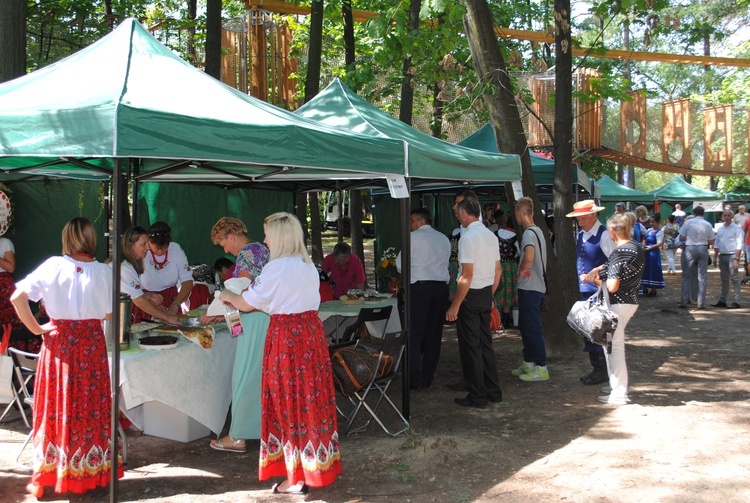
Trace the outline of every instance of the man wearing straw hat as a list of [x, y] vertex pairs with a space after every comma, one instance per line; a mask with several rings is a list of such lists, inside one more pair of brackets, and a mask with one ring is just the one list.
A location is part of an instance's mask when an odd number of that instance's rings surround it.
[[[598, 276], [598, 271], [605, 263], [609, 255], [616, 247], [605, 227], [598, 220], [596, 214], [606, 208], [597, 206], [593, 200], [584, 200], [574, 204], [573, 211], [567, 214], [566, 217], [575, 218], [579, 228], [576, 247], [576, 267], [581, 300], [585, 300], [597, 291], [597, 286], [591, 281], [587, 281], [587, 275], [596, 269], [595, 275]], [[593, 385], [607, 382], [609, 378], [602, 346], [588, 342], [584, 337], [584, 351], [588, 352], [592, 369], [590, 373], [581, 377], [580, 380], [587, 385]]]

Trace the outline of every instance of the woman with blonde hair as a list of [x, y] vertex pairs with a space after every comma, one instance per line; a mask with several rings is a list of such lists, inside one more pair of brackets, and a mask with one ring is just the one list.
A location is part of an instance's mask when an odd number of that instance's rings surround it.
[[270, 260], [256, 280], [255, 285], [240, 295], [224, 290], [220, 298], [243, 312], [261, 310], [271, 315], [264, 348], [261, 393], [261, 434], [259, 480], [282, 476], [286, 479], [272, 487], [273, 493], [306, 494], [309, 487], [321, 487], [333, 483], [341, 470], [333, 380], [325, 332], [317, 312], [320, 302], [318, 273], [305, 248], [302, 227], [294, 215], [283, 212], [269, 215], [264, 221], [265, 241], [270, 250]]
[[[228, 436], [210, 441], [210, 447], [221, 451], [242, 453], [246, 452], [246, 439], [259, 437], [261, 419], [258, 406], [260, 402], [260, 386], [256, 369], [260, 368], [261, 352], [269, 324], [269, 317], [266, 313], [258, 311], [242, 315], [243, 332], [239, 337], [235, 354], [232, 378], [231, 421]], [[247, 236], [247, 227], [241, 220], [231, 217], [221, 217], [213, 227], [211, 233], [212, 242], [222, 247], [225, 252], [237, 256], [232, 278], [244, 277], [250, 280], [252, 287], [269, 259], [269, 250], [264, 244], [253, 241]], [[200, 321], [208, 321], [203, 316]]]
[[[111, 402], [109, 368], [102, 321], [110, 318], [112, 306], [112, 270], [95, 259], [96, 231], [88, 219], [78, 217], [67, 223], [62, 232], [62, 256], [51, 257], [17, 284], [11, 300], [22, 322], [32, 333], [44, 335], [34, 385], [33, 424], [31, 437], [33, 444], [33, 474], [26, 490], [39, 499], [44, 495], [44, 488], [51, 486], [55, 493], [71, 492], [81, 494], [109, 483], [111, 466]], [[51, 322], [40, 326], [30, 310], [29, 301], [43, 301]], [[117, 478], [123, 477], [122, 460], [118, 457]]]

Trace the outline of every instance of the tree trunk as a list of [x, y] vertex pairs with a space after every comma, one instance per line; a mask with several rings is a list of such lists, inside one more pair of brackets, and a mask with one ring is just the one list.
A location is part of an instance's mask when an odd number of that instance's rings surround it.
[[218, 80], [221, 80], [221, 62], [222, 8], [222, 0], [207, 0], [206, 13], [206, 32], [205, 53], [204, 72]]
[[442, 131], [443, 110], [445, 102], [439, 98], [441, 91], [440, 85], [437, 82], [433, 87], [433, 106], [431, 131], [431, 135], [437, 138], [441, 137]]
[[322, 241], [321, 237], [322, 231], [318, 193], [314, 192], [309, 193], [310, 216], [311, 238], [312, 259], [316, 264], [321, 265], [324, 257], [323, 256]]
[[[626, 164], [617, 164], [621, 172], [618, 176], [622, 184], [630, 188], [635, 188], [634, 179], [634, 167]], [[629, 19], [627, 16], [623, 22], [623, 49], [628, 50], [630, 46], [630, 26]], [[631, 77], [631, 65], [629, 60], [626, 60], [623, 65], [623, 76], [627, 81], [632, 82]], [[634, 133], [632, 123], [628, 121], [626, 136], [630, 142], [634, 142]]]
[[342, 0], [342, 16], [344, 32], [345, 58], [345, 62], [348, 72], [353, 71], [356, 57], [355, 48], [354, 25], [351, 0]]
[[[309, 101], [319, 93], [322, 52], [322, 32], [324, 5], [322, 0], [312, 0], [311, 5], [308, 56], [308, 65], [305, 83], [305, 102]], [[316, 263], [321, 264], [323, 259], [322, 244], [322, 228], [320, 218], [318, 193], [311, 193], [309, 198], [311, 219], [311, 238], [312, 258]]]
[[195, 46], [196, 25], [195, 24], [197, 17], [197, 0], [187, 0], [187, 19], [188, 23], [187, 32], [187, 53], [191, 64], [195, 65], [198, 63], [196, 55]]
[[[414, 94], [411, 55], [409, 55], [404, 59], [402, 71], [401, 96], [399, 112], [399, 119], [406, 124], [412, 125]], [[410, 0], [410, 20], [409, 25], [412, 30], [417, 30], [419, 27], [419, 13], [421, 6], [421, 0]]]
[[[576, 238], [573, 219], [564, 217], [573, 207], [572, 187], [573, 181], [573, 170], [572, 166], [574, 142], [573, 137], [572, 70], [572, 46], [570, 26], [570, 0], [554, 0], [555, 34], [555, 74], [556, 78], [555, 93], [555, 156], [555, 174], [553, 194], [555, 244], [557, 263], [554, 268], [557, 276], [553, 292], [562, 292], [564, 317], [578, 295], [576, 264]], [[568, 347], [580, 347], [580, 337], [548, 337], [548, 345], [553, 352], [562, 352]], [[548, 272], [548, 280], [552, 281]]]
[[310, 234], [308, 229], [307, 214], [307, 200], [308, 196], [307, 193], [301, 192], [295, 192], [295, 214], [302, 226], [304, 237], [305, 243], [308, 244]]
[[[484, 100], [490, 113], [490, 121], [494, 129], [500, 152], [517, 154], [521, 156], [523, 193], [534, 201], [534, 221], [541, 229], [547, 228], [542, 214], [527, 146], [527, 142], [509, 75], [495, 35], [492, 14], [485, 0], [463, 0], [467, 8], [464, 25], [472, 56], [481, 85], [495, 92], [484, 94]], [[572, 265], [575, 261], [570, 259], [572, 250], [562, 254], [559, 262], [553, 255], [548, 234], [545, 232], [548, 254], [548, 260], [546, 268], [549, 289], [552, 293], [550, 309], [543, 314], [547, 345], [551, 351], [560, 350], [581, 342], [571, 330], [552, 330], [551, 327], [565, 326], [565, 318], [572, 301], [568, 294], [570, 287], [563, 289], [558, 272], [558, 263]], [[509, 201], [515, 201], [509, 184], [505, 184]], [[566, 186], [564, 190], [571, 191], [571, 186]]]
[[5, 82], [26, 74], [26, 33], [28, 0], [2, 0], [0, 4], [0, 82]]

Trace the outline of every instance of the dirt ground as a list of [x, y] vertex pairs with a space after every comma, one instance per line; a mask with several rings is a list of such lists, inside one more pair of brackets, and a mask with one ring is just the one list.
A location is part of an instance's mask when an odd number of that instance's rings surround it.
[[[505, 401], [483, 410], [459, 408], [452, 400], [460, 395], [445, 387], [458, 378], [457, 344], [454, 329], [445, 327], [443, 356], [432, 388], [412, 392], [412, 431], [395, 438], [387, 437], [374, 422], [364, 433], [340, 439], [344, 473], [333, 486], [312, 490], [307, 497], [273, 496], [270, 491], [271, 481], [257, 481], [258, 441], [248, 442], [248, 452], [241, 455], [211, 451], [207, 438], [185, 444], [144, 436], [128, 436], [129, 460], [125, 477], [118, 484], [118, 501], [197, 502], [298, 501], [357, 502], [573, 501], [578, 502], [731, 502], [750, 501], [750, 355], [750, 286], [743, 286], [743, 309], [695, 311], [677, 308], [680, 275], [666, 276], [667, 287], [654, 298], [644, 298], [627, 331], [627, 357], [631, 383], [631, 405], [617, 407], [598, 403], [599, 387], [580, 384], [579, 376], [589, 370], [585, 353], [549, 356], [550, 382], [524, 384], [509, 374], [520, 363], [520, 336], [514, 329], [496, 337], [495, 344]], [[24, 490], [29, 474], [13, 462], [27, 431], [20, 419], [0, 425], [0, 502], [34, 501]], [[109, 500], [108, 487], [69, 500], [95, 503]], [[718, 271], [710, 268], [708, 303], [714, 302], [719, 288]], [[22, 454], [21, 463], [30, 463], [29, 448]], [[69, 501], [48, 494], [43, 501]], [[546, 332], [568, 328], [545, 327]]]

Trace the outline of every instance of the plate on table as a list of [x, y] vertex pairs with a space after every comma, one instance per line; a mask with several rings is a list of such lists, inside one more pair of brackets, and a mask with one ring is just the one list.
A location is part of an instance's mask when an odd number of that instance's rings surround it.
[[157, 336], [150, 336], [141, 338], [138, 344], [140, 349], [149, 350], [161, 350], [174, 348], [178, 346], [178, 339], [176, 336], [162, 335]]

